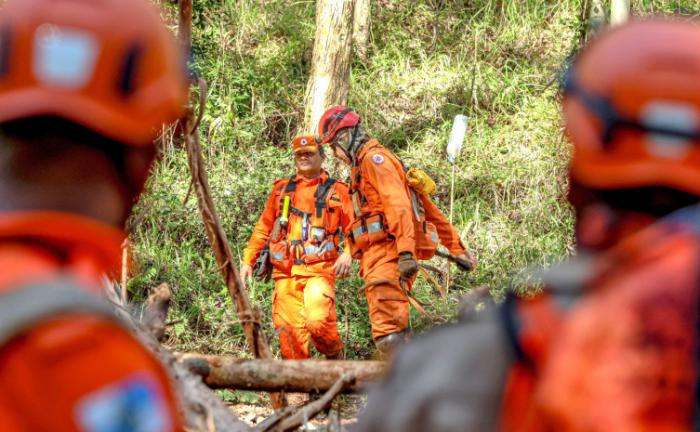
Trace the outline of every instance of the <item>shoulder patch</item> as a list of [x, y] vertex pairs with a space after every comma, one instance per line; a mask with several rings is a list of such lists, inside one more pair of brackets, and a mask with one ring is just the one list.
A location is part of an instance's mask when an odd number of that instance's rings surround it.
[[171, 429], [172, 425], [170, 421], [166, 403], [154, 378], [144, 373], [137, 373], [123, 380], [101, 388], [81, 399], [76, 407], [75, 420], [81, 430], [88, 432], [117, 431], [123, 431], [130, 430], [146, 432], [156, 432]]
[[378, 165], [383, 163], [385, 160], [384, 156], [380, 154], [374, 154], [372, 157], [372, 161], [376, 164]]

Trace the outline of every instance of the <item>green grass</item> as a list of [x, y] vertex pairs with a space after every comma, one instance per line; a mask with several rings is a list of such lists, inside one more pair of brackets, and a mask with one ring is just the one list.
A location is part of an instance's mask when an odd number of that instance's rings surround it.
[[[418, 333], [437, 323], [453, 319], [460, 296], [474, 286], [487, 285], [498, 298], [520, 268], [559, 260], [572, 251], [572, 215], [566, 200], [566, 165], [570, 149], [563, 136], [555, 78], [568, 57], [578, 49], [580, 1], [536, 0], [498, 1], [374, 0], [368, 61], [352, 65], [350, 105], [360, 112], [371, 133], [409, 164], [422, 166], [433, 175], [440, 187], [435, 199], [444, 210], [449, 208], [450, 166], [444, 153], [453, 115], [463, 112], [470, 116], [469, 136], [457, 165], [454, 222], [480, 263], [477, 273], [458, 274], [447, 302], [440, 301], [424, 282], [417, 285], [416, 294], [436, 316], [434, 320], [412, 314], [412, 326]], [[315, 4], [311, 1], [195, 0], [194, 69], [210, 83], [207, 111], [200, 131], [214, 199], [235, 254], [240, 256], [274, 180], [293, 172], [289, 143], [303, 120], [303, 100], [313, 46]], [[145, 216], [133, 236], [140, 273], [130, 283], [130, 291], [137, 300], [143, 298], [148, 288], [165, 281], [171, 284], [176, 292], [168, 343], [179, 350], [245, 355], [245, 344], [240, 325], [209, 248], [193, 194], [188, 196], [189, 176], [184, 150], [171, 146], [166, 149], [137, 211]], [[344, 335], [347, 314], [350, 358], [367, 358], [372, 352], [366, 302], [356, 294], [361, 281], [356, 277], [338, 284], [337, 299], [340, 333]], [[700, 5], [695, 1], [633, 1], [635, 14], [664, 13], [700, 14]], [[256, 284], [251, 291], [253, 301], [262, 308], [267, 334], [275, 335], [270, 316], [272, 284]]]

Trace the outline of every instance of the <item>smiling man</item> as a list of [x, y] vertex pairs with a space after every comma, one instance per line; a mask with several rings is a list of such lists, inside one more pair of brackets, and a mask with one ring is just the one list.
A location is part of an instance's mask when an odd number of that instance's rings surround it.
[[349, 252], [339, 253], [340, 235], [350, 227], [352, 207], [347, 184], [329, 177], [322, 167], [325, 155], [313, 136], [301, 136], [293, 139], [294, 159], [297, 171], [295, 175], [275, 182], [268, 201], [245, 250], [241, 271], [241, 278], [247, 282], [252, 279], [253, 265], [265, 246], [269, 245], [275, 290], [273, 296], [273, 322], [279, 331], [282, 356], [286, 359], [303, 359], [309, 357], [309, 338], [320, 353], [331, 359], [338, 358], [341, 352], [342, 344], [337, 330], [334, 287], [335, 278], [345, 278], [349, 273], [352, 262]]

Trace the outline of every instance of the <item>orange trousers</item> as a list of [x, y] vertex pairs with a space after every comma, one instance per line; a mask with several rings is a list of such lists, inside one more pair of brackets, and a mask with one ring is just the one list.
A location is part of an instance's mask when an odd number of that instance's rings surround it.
[[275, 291], [273, 297], [273, 323], [279, 332], [281, 353], [284, 359], [304, 359], [310, 357], [309, 348], [309, 338], [320, 353], [330, 356], [336, 356], [342, 348], [342, 344], [337, 327], [337, 316], [335, 306], [334, 280], [326, 276], [294, 276], [275, 279]]
[[[373, 338], [375, 342], [380, 337], [405, 330], [409, 327], [409, 301], [405, 292], [397, 283], [399, 279], [398, 257], [387, 260], [381, 259], [363, 271], [365, 282], [368, 286], [365, 290], [368, 305]], [[406, 289], [411, 290], [412, 281], [406, 285]], [[388, 283], [371, 284], [381, 281], [393, 281]]]

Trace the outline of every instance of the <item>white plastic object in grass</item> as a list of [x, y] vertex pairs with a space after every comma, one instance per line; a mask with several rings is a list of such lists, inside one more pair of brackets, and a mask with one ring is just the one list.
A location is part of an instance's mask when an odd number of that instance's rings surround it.
[[455, 116], [447, 148], [448, 159], [450, 163], [454, 163], [460, 152], [463, 145], [467, 130], [468, 120], [468, 116], [459, 114]]

